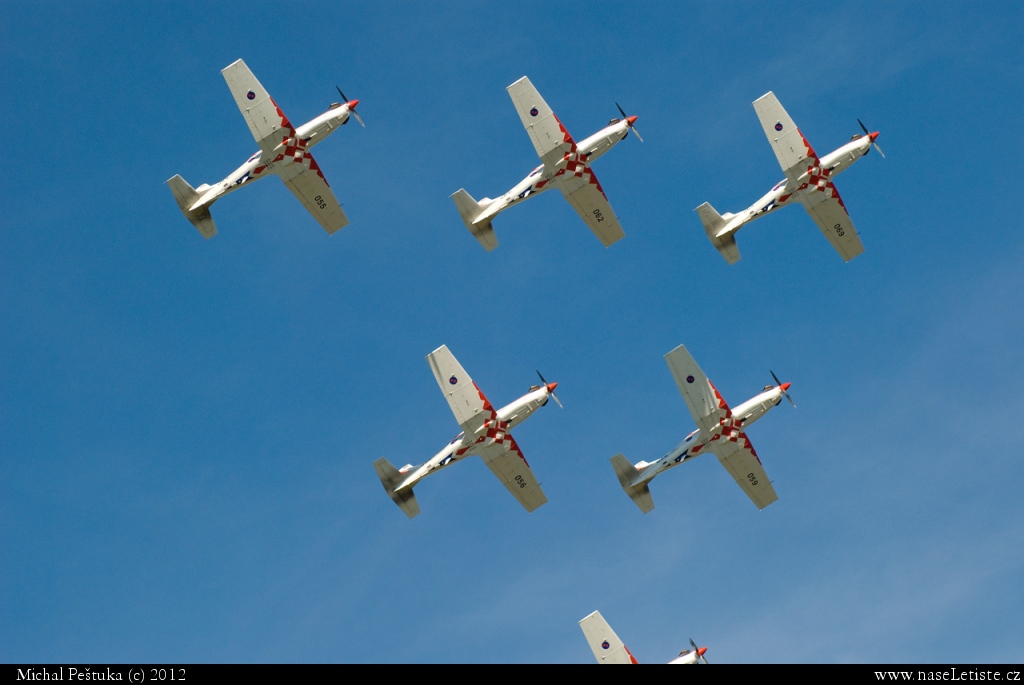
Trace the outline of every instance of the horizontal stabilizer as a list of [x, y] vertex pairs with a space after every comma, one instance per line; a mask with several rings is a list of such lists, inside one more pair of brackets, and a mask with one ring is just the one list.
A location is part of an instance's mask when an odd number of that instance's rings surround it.
[[[733, 231], [720, 235], [727, 224], [727, 219], [721, 216], [709, 203], [705, 202], [696, 209], [710, 241], [716, 248], [729, 264], [735, 264], [740, 258], [740, 254], [736, 244]], [[727, 216], [731, 218], [732, 214]]]
[[647, 482], [636, 486], [631, 485], [641, 473], [620, 453], [611, 458], [612, 465], [623, 489], [644, 514], [649, 513], [654, 507], [653, 501]]
[[389, 496], [402, 510], [410, 519], [421, 513], [411, 485], [400, 490], [396, 490], [404, 477], [384, 456], [372, 463], [385, 490]]
[[212, 202], [194, 210], [190, 209], [201, 195], [194, 189], [179, 175], [174, 175], [167, 183], [175, 197], [180, 209], [185, 216], [194, 226], [204, 238], [209, 239], [218, 232], [210, 214], [209, 206]]
[[489, 252], [499, 245], [490, 220], [479, 224], [474, 223], [484, 212], [490, 201], [478, 202], [474, 199], [463, 189], [459, 189], [452, 196], [462, 219], [470, 232], [483, 246]]

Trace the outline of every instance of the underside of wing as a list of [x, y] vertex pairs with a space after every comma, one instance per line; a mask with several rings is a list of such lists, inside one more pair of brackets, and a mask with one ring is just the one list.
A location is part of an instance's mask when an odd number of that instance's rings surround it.
[[788, 178], [795, 181], [808, 170], [809, 166], [818, 166], [818, 157], [772, 91], [753, 102], [754, 108], [781, 167]]
[[552, 163], [561, 159], [565, 153], [575, 148], [575, 144], [572, 138], [528, 78], [524, 76], [507, 88], [508, 92], [541, 160], [546, 164]]
[[721, 418], [728, 415], [729, 408], [683, 344], [664, 355], [676, 383], [697, 425], [705, 431], [710, 431], [718, 426]]
[[508, 490], [529, 513], [548, 501], [521, 451], [512, 436], [506, 434], [501, 442], [495, 442], [485, 445], [477, 446], [474, 450]]
[[624, 231], [595, 175], [589, 167], [582, 163], [574, 163], [570, 160], [568, 166], [554, 177], [555, 184], [573, 208], [602, 243], [607, 247], [624, 237]]
[[849, 261], [863, 252], [864, 248], [834, 184], [825, 177], [819, 181], [822, 185], [798, 196], [808, 213], [818, 226], [821, 231], [844, 260]]
[[600, 613], [597, 610], [580, 621], [579, 624], [598, 662], [604, 664], [636, 664], [637, 662], [621, 640]]
[[276, 165], [274, 170], [282, 179], [287, 188], [297, 197], [328, 234], [332, 234], [348, 224], [348, 219], [314, 159], [309, 153], [304, 153], [301, 161], [285, 165]]
[[459, 424], [467, 434], [474, 432], [485, 420], [496, 416], [493, 407], [447, 347], [443, 345], [426, 357], [438, 384]]
[[728, 435], [724, 434], [710, 445], [719, 460], [741, 488], [760, 510], [776, 501], [778, 497], [746, 434], [740, 430]]
[[234, 98], [254, 137], [262, 150], [269, 152], [275, 149], [285, 137], [294, 135], [294, 130], [290, 122], [244, 62], [241, 58], [224, 69], [222, 73]]

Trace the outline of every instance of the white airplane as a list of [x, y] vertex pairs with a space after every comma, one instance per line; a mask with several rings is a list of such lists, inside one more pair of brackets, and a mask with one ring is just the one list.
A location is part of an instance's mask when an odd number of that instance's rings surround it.
[[[599, 664], [637, 664], [638, 662], [600, 613], [596, 611], [578, 622]], [[681, 651], [678, 657], [667, 663], [672, 664], [696, 664], [700, 662], [709, 663], [705, 656], [706, 647], [698, 647], [690, 638], [691, 649]]]
[[796, 200], [800, 202], [841, 257], [847, 262], [862, 253], [864, 249], [832, 178], [868, 152], [872, 145], [885, 157], [875, 141], [880, 132], [871, 132], [858, 120], [864, 134], [857, 134], [846, 144], [820, 159], [771, 91], [752, 103], [786, 177], [749, 208], [737, 214], [728, 213], [721, 215], [708, 203], [701, 204], [696, 210], [712, 243], [731, 265], [741, 258], [735, 240], [735, 233], [746, 224]]
[[549, 396], [562, 406], [554, 393], [557, 383], [547, 383], [541, 375], [541, 385], [532, 387], [527, 394], [498, 410], [494, 408], [446, 346], [442, 346], [427, 356], [428, 363], [460, 426], [463, 430], [431, 459], [418, 466], [408, 464], [397, 470], [384, 456], [375, 461], [373, 465], [387, 493], [410, 519], [421, 513], [412, 489], [420, 480], [468, 456], [477, 455], [529, 513], [548, 501], [516, 442], [509, 431], [547, 403]]
[[636, 116], [627, 117], [617, 103], [622, 119], [612, 119], [606, 127], [577, 144], [527, 77], [524, 76], [507, 88], [523, 124], [528, 132], [542, 163], [512, 189], [497, 199], [485, 198], [477, 202], [463, 188], [451, 195], [463, 220], [472, 235], [489, 251], [498, 245], [491, 221], [496, 215], [520, 201], [536, 195], [552, 187], [558, 188], [587, 225], [606, 247], [624, 237], [624, 232], [601, 186], [591, 168], [592, 163], [635, 129]]
[[730, 408], [684, 346], [680, 345], [664, 357], [699, 429], [687, 435], [678, 446], [656, 462], [641, 461], [632, 466], [621, 453], [611, 458], [612, 465], [624, 490], [645, 514], [655, 508], [648, 486], [653, 477], [709, 451], [715, 452], [720, 462], [760, 510], [779, 499], [754, 449], [745, 432], [746, 428], [780, 403], [783, 396], [793, 403], [788, 393], [789, 383], [780, 383], [772, 372], [776, 385], [765, 386], [762, 392], [733, 409]]
[[212, 186], [204, 184], [194, 189], [178, 174], [167, 181], [183, 213], [206, 240], [217, 233], [209, 208], [217, 199], [271, 173], [276, 174], [330, 235], [350, 223], [317, 163], [309, 150], [347, 122], [352, 115], [364, 125], [355, 109], [359, 100], [348, 101], [338, 87], [343, 103], [333, 103], [327, 111], [296, 129], [243, 61], [239, 59], [221, 72], [260, 149], [224, 180]]

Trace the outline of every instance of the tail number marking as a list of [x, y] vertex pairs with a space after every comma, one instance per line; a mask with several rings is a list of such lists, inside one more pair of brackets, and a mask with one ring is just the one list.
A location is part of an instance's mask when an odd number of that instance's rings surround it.
[[315, 196], [314, 200], [322, 210], [327, 208], [327, 204], [326, 203], [322, 198], [322, 196], [318, 195], [319, 196]]
[[759, 482], [756, 477], [754, 473], [748, 473], [747, 476], [748, 479], [753, 486], [757, 486]]
[[527, 485], [521, 475], [516, 475], [514, 480], [518, 483], [520, 489], [526, 488], [528, 486]]
[[836, 231], [837, 235], [841, 237], [845, 235], [845, 231], [843, 229], [841, 224], [837, 223], [834, 227], [835, 231]]
[[593, 209], [593, 214], [599, 223], [604, 221], [605, 219], [603, 215], [599, 209], [595, 209], [594, 211]]

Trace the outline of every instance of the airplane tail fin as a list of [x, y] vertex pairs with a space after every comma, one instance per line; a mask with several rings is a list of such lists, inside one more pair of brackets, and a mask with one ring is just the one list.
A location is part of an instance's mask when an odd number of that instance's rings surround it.
[[218, 232], [212, 218], [208, 204], [196, 209], [190, 209], [201, 194], [194, 189], [178, 174], [167, 181], [167, 182], [182, 212], [204, 238], [209, 239]]
[[477, 202], [463, 189], [458, 189], [452, 197], [465, 224], [471, 233], [488, 252], [497, 247], [498, 243], [490, 220], [480, 224], [474, 223], [477, 218], [481, 216], [491, 201], [486, 199], [481, 202]]
[[634, 487], [630, 484], [640, 475], [640, 471], [633, 466], [620, 452], [610, 460], [623, 489], [644, 514], [649, 513], [654, 507], [653, 499], [650, 493], [648, 484], [644, 483]]
[[372, 463], [385, 490], [392, 499], [410, 519], [421, 513], [411, 485], [400, 490], [395, 490], [403, 479], [403, 475], [384, 456]]
[[728, 223], [727, 219], [733, 216], [722, 217], [709, 203], [705, 202], [696, 209], [710, 241], [716, 248], [729, 264], [735, 264], [741, 257], [734, 236], [735, 230], [723, 235], [718, 235]]
[[634, 664], [638, 663], [628, 649], [599, 612], [595, 611], [580, 621], [579, 624], [598, 662], [604, 664]]

